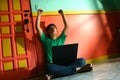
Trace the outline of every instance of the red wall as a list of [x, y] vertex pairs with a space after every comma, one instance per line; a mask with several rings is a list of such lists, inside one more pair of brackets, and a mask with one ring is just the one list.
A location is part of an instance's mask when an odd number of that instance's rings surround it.
[[[75, 15], [66, 15], [67, 21], [68, 19], [69, 28], [70, 26], [66, 42], [65, 43], [65, 44], [72, 43], [79, 43], [78, 53], [78, 57], [84, 57], [86, 59], [90, 59], [95, 58], [106, 55], [114, 54], [120, 52], [119, 49], [120, 49], [119, 45], [117, 45], [119, 41], [120, 35], [120, 33], [118, 33], [118, 29], [120, 28], [119, 20], [120, 18], [118, 13], [112, 13], [107, 14], [93, 14]], [[57, 25], [58, 27], [58, 34], [60, 34], [64, 26], [62, 20], [61, 16], [58, 15], [54, 16], [42, 16], [41, 22], [45, 22], [45, 26], [46, 26], [51, 23], [53, 23]], [[38, 48], [37, 50], [39, 53], [39, 61], [41, 62], [45, 62], [43, 61], [44, 59], [43, 48], [40, 46], [42, 46], [40, 42], [36, 39], [37, 44]], [[34, 15], [33, 19], [34, 23], [34, 27], [35, 25], [36, 18]]]

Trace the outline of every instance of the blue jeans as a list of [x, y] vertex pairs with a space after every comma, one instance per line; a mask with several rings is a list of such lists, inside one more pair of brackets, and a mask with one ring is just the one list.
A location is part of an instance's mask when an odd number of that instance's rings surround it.
[[86, 60], [82, 58], [80, 58], [76, 60], [70, 64], [66, 66], [54, 64], [55, 63], [47, 63], [46, 66], [46, 70], [47, 74], [51, 74], [57, 76], [64, 76], [73, 74], [77, 73], [76, 70], [77, 67], [81, 67], [85, 65], [86, 64]]

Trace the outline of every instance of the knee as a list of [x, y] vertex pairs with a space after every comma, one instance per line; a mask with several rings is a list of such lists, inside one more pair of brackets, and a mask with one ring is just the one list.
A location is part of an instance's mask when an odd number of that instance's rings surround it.
[[52, 65], [53, 64], [48, 63], [47, 65], [46, 63], [46, 70], [47, 74], [50, 74], [53, 70], [54, 69]]
[[83, 58], [78, 58], [78, 61], [84, 66], [86, 64], [86, 60]]
[[48, 63], [46, 66], [46, 70], [47, 74], [55, 74], [53, 73], [57, 72], [58, 68], [57, 68], [56, 64]]

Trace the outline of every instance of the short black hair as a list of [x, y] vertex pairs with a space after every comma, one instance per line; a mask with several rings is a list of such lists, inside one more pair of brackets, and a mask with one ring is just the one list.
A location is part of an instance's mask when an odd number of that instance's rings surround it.
[[56, 25], [52, 23], [53, 24], [49, 24], [46, 29], [47, 33], [48, 32], [51, 26], [55, 26], [56, 30], [57, 29]]

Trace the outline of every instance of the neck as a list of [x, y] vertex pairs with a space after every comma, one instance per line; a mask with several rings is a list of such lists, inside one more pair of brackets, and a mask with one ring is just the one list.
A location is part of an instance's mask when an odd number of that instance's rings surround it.
[[49, 37], [53, 40], [57, 38], [56, 35], [52, 35]]

